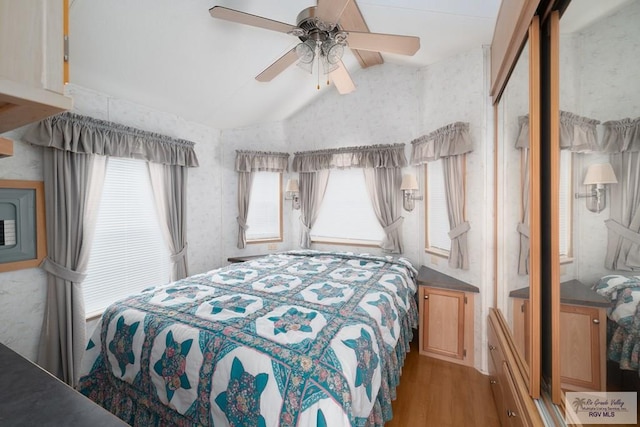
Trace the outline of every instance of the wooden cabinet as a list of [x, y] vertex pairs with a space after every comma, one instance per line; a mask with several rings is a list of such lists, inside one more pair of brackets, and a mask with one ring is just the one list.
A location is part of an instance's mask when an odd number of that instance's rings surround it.
[[423, 266], [420, 270], [418, 278], [419, 290], [419, 350], [420, 354], [438, 358], [452, 362], [469, 366], [473, 366], [474, 331], [473, 296], [478, 288]]
[[66, 9], [64, 0], [32, 0], [26, 1], [0, 0], [0, 133], [10, 130], [72, 108], [72, 99], [62, 95], [64, 86], [64, 36], [63, 31]]
[[564, 390], [589, 390], [604, 391], [606, 387], [606, 312], [604, 308], [560, 304], [560, 341], [561, 385]]
[[[604, 298], [577, 280], [571, 280], [561, 284], [560, 294], [561, 298], [559, 323], [560, 327], [560, 361], [561, 383], [562, 389], [572, 391], [604, 391], [606, 387], [606, 310], [609, 304]], [[522, 355], [527, 355], [527, 319], [526, 312], [529, 308], [528, 289], [524, 288], [514, 291], [510, 294], [513, 298], [514, 334], [514, 343]]]

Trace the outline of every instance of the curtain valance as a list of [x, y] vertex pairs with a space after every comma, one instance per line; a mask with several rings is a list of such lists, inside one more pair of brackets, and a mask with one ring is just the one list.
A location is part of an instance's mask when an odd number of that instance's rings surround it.
[[379, 145], [356, 147], [350, 147], [322, 150], [303, 152], [296, 152], [293, 161], [293, 170], [296, 172], [312, 172], [334, 168], [400, 168], [407, 165], [407, 161], [404, 152], [404, 142], [399, 144]]
[[469, 132], [469, 123], [461, 122], [455, 122], [415, 139], [411, 142], [412, 146], [411, 165], [419, 165], [445, 157], [461, 155], [473, 150], [471, 138]]
[[[560, 149], [566, 149], [572, 152], [582, 153], [586, 152], [601, 151], [598, 141], [596, 125], [600, 124], [600, 121], [577, 115], [569, 112], [560, 111]], [[529, 148], [529, 115], [518, 117], [519, 133], [516, 142], [516, 148]]]
[[603, 150], [608, 153], [636, 152], [640, 152], [640, 117], [633, 119], [628, 118], [617, 121], [608, 121], [603, 123], [604, 132], [603, 133]]
[[236, 172], [254, 172], [258, 171], [279, 172], [288, 171], [288, 161], [289, 153], [268, 152], [252, 151], [236, 150], [236, 155], [235, 168]]
[[192, 167], [198, 166], [198, 161], [194, 149], [194, 143], [190, 141], [172, 138], [168, 136], [141, 130], [115, 123], [67, 112], [47, 118], [29, 129], [25, 135], [24, 140], [33, 144], [70, 152], [84, 154], [93, 154], [116, 157], [140, 159], [156, 163]]
[[597, 131], [596, 127], [601, 121], [584, 117], [565, 111], [560, 111], [560, 149], [567, 149], [573, 152], [587, 152], [600, 151], [600, 147], [598, 143]]

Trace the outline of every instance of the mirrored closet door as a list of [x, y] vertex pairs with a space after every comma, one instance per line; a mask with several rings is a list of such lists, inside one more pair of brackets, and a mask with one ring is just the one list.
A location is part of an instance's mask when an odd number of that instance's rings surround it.
[[566, 391], [637, 391], [638, 367], [633, 351], [640, 343], [631, 342], [640, 332], [632, 330], [636, 310], [628, 301], [640, 301], [640, 266], [640, 92], [640, 0], [620, 0], [598, 1], [574, 0], [558, 2], [544, 27], [549, 29], [549, 124], [550, 129], [548, 161], [549, 168], [542, 174], [549, 179], [549, 252], [542, 255], [550, 267], [542, 276], [552, 284], [549, 290], [552, 326], [551, 363], [552, 396], [554, 403], [561, 404]]
[[536, 397], [539, 392], [540, 337], [539, 318], [539, 308], [540, 258], [540, 235], [539, 231], [540, 217], [539, 180], [530, 178], [539, 176], [539, 39], [538, 21], [536, 17], [531, 25], [514, 66], [495, 106], [496, 154], [496, 306], [510, 338], [517, 364], [531, 395]]

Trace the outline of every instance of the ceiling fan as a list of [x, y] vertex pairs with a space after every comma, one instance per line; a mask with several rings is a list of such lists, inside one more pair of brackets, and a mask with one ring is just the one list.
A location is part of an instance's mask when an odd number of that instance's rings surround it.
[[318, 0], [317, 6], [304, 9], [298, 14], [296, 26], [220, 6], [215, 6], [209, 10], [212, 17], [247, 25], [285, 33], [298, 37], [301, 42], [256, 76], [256, 81], [269, 82], [291, 65], [297, 62], [299, 66], [311, 73], [315, 64], [320, 72], [330, 76], [339, 93], [343, 94], [350, 93], [355, 89], [355, 85], [342, 61], [344, 47], [350, 48], [363, 68], [383, 62], [380, 52], [384, 52], [405, 55], [414, 55], [420, 47], [419, 37], [389, 34], [370, 33], [355, 0]]

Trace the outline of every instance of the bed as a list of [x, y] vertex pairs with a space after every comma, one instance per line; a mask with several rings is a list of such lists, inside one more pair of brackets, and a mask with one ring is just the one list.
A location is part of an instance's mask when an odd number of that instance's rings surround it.
[[640, 372], [639, 360], [640, 356], [640, 276], [608, 275], [601, 278], [595, 287], [596, 292], [608, 299], [612, 303], [607, 312], [608, 319], [607, 334], [608, 347], [607, 352], [607, 358], [618, 363], [620, 369]]
[[105, 311], [88, 343], [78, 387], [79, 391], [134, 426], [164, 425], [179, 426], [381, 426], [392, 417], [391, 404], [417, 320], [415, 268], [404, 258], [317, 251], [291, 251], [221, 268], [166, 285], [150, 288], [112, 305]]

